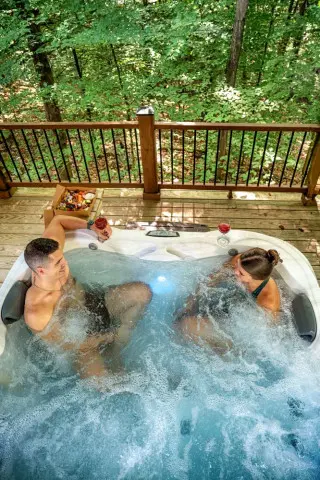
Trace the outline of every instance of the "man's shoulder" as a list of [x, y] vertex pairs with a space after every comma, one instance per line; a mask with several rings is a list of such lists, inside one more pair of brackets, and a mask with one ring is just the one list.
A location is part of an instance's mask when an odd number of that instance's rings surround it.
[[28, 290], [26, 294], [25, 302], [25, 306], [29, 307], [30, 308], [36, 308], [49, 305], [49, 304], [54, 302], [54, 298], [52, 294], [52, 292], [47, 292], [43, 291], [32, 285]]
[[31, 286], [27, 293], [25, 304], [24, 312], [24, 316], [25, 322], [32, 330], [37, 331], [42, 331], [51, 319], [54, 303], [54, 299], [51, 293], [43, 295], [35, 290], [37, 289]]

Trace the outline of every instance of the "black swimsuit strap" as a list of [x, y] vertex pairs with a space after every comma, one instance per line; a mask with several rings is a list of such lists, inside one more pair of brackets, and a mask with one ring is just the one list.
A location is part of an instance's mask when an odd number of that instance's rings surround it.
[[263, 281], [252, 293], [251, 291], [251, 295], [256, 299], [263, 289], [267, 284], [269, 280], [269, 277]]

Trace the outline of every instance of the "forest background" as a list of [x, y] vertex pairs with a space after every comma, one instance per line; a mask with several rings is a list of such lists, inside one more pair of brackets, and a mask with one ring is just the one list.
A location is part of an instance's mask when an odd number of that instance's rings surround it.
[[[0, 109], [2, 121], [80, 121], [135, 120], [135, 111], [142, 104], [154, 106], [157, 119], [179, 121], [256, 122], [285, 122], [318, 123], [320, 116], [320, 2], [312, 0], [159, 0], [90, 0], [2, 0], [0, 19], [1, 36], [0, 93]], [[244, 28], [242, 38], [231, 41], [238, 8], [242, 10]], [[235, 48], [239, 48], [239, 61], [235, 63], [231, 59]]]
[[[120, 121], [136, 119], [136, 111], [142, 105], [152, 105], [156, 120], [218, 122], [284, 123], [318, 123], [320, 118], [320, 6], [319, 0], [132, 0], [2, 0], [0, 14], [0, 113], [2, 122]], [[198, 132], [164, 132], [161, 139], [159, 130], [157, 144], [160, 183], [235, 183], [302, 186], [306, 180], [312, 154], [318, 139], [313, 133], [270, 132], [230, 132]], [[104, 130], [57, 132], [2, 130], [0, 144], [1, 162], [8, 179], [23, 181], [73, 181], [142, 182], [142, 169], [139, 162], [138, 131]]]

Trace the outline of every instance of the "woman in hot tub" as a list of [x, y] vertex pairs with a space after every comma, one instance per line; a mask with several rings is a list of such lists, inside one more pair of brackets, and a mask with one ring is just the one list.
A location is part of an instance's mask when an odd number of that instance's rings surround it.
[[[209, 280], [206, 284], [208, 287], [213, 286], [217, 286], [226, 280], [229, 276], [234, 274], [238, 282], [244, 286], [258, 305], [270, 313], [272, 323], [276, 324], [278, 321], [278, 313], [280, 309], [280, 295], [278, 287], [275, 281], [271, 278], [271, 274], [274, 267], [281, 260], [276, 250], [265, 250], [261, 248], [252, 248], [240, 254], [235, 255], [232, 260], [226, 263], [219, 272], [210, 275]], [[183, 309], [178, 312], [175, 322], [175, 327], [187, 338], [199, 343], [207, 343], [218, 353], [224, 353], [231, 348], [232, 342], [228, 338], [223, 338], [214, 331], [212, 323], [206, 314], [208, 311], [208, 304], [211, 300], [207, 298], [203, 299], [200, 293], [201, 288], [199, 285], [195, 294], [189, 296]]]

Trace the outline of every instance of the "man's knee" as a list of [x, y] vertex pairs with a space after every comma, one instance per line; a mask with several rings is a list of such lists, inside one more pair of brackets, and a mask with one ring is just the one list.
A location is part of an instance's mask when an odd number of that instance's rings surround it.
[[147, 284], [143, 282], [138, 281], [130, 283], [113, 287], [107, 290], [105, 294], [105, 302], [108, 308], [112, 305], [116, 303], [121, 299], [130, 306], [138, 303], [143, 305], [147, 305], [151, 300], [152, 296], [152, 292], [150, 288]]
[[147, 306], [150, 302], [153, 294], [151, 288], [146, 283], [142, 282], [136, 282], [135, 288], [137, 301], [142, 304]]

